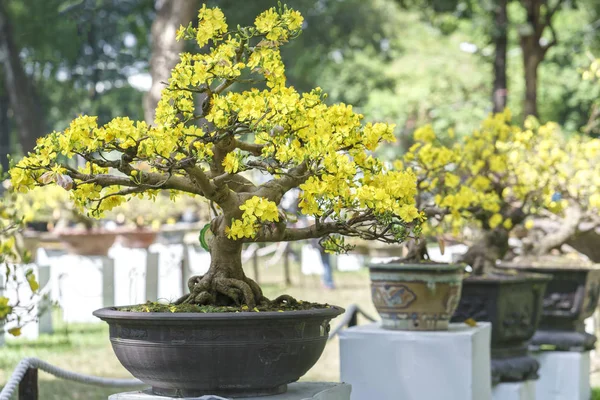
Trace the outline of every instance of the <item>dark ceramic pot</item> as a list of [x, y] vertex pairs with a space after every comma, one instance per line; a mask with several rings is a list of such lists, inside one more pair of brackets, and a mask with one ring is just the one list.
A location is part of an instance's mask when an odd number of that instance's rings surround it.
[[95, 316], [107, 322], [110, 328], [110, 339], [117, 358], [132, 375], [151, 386], [153, 394], [176, 397], [192, 397], [210, 394], [231, 397], [244, 397], [270, 395], [286, 392], [287, 384], [297, 380], [313, 366], [322, 354], [328, 337], [330, 320], [343, 312], [342, 308], [332, 306], [324, 309], [282, 312], [210, 313], [143, 313], [119, 311], [114, 308], [104, 308], [94, 312]]
[[547, 285], [543, 302], [543, 312], [539, 327], [531, 342], [532, 347], [537, 348], [541, 346], [553, 346], [556, 350], [563, 351], [574, 350], [572, 351], [593, 350], [597, 339], [594, 335], [585, 332], [584, 325], [584, 320], [592, 315], [598, 304], [600, 293], [600, 266], [594, 265], [577, 266], [563, 265], [550, 265], [541, 263], [537, 265], [504, 264], [505, 268], [514, 268], [524, 271], [542, 272], [551, 275], [552, 279]]
[[457, 307], [460, 295], [464, 265], [457, 264], [425, 263], [390, 263], [369, 265], [370, 272], [372, 300], [382, 319], [382, 328], [396, 330], [419, 330], [424, 331], [447, 330], [450, 319]]
[[534, 334], [541, 318], [543, 294], [547, 283], [552, 277], [541, 274], [511, 274], [495, 273], [482, 276], [472, 276], [464, 279], [460, 301], [457, 310], [452, 318], [452, 322], [462, 322], [468, 319], [473, 319], [477, 321], [487, 321], [492, 323], [491, 351], [492, 361], [492, 379], [493, 383], [504, 382], [512, 382], [536, 379], [540, 363], [528, 354], [528, 343]]

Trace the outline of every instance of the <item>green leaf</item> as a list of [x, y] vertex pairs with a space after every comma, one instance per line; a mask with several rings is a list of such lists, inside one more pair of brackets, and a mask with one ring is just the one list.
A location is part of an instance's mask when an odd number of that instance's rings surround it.
[[201, 245], [204, 250], [209, 251], [209, 247], [207, 241], [206, 233], [210, 230], [210, 223], [209, 223], [204, 226], [200, 232], [199, 237], [199, 241]]

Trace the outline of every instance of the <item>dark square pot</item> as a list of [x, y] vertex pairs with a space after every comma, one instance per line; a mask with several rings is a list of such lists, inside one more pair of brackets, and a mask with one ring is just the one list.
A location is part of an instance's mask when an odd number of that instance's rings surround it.
[[468, 319], [491, 322], [492, 326], [491, 351], [492, 359], [492, 376], [493, 382], [514, 382], [537, 378], [538, 362], [532, 357], [528, 355], [528, 342], [535, 333], [542, 314], [542, 302], [546, 284], [552, 277], [540, 274], [524, 274], [496, 273], [483, 276], [472, 276], [464, 279], [461, 297], [458, 307], [451, 322], [462, 322]]

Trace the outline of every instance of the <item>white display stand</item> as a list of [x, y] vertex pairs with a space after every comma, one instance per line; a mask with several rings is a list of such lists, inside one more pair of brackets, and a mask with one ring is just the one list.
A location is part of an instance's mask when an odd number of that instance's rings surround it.
[[531, 354], [540, 362], [540, 368], [538, 372], [540, 376], [536, 383], [536, 395], [538, 400], [589, 400], [591, 396], [590, 379], [589, 380], [590, 368], [590, 352], [579, 352], [567, 351], [563, 352], [555, 351], [544, 351]]
[[303, 245], [301, 252], [301, 270], [302, 274], [307, 275], [322, 275], [324, 272], [324, 267], [321, 256], [320, 251], [316, 248], [310, 245]]
[[448, 331], [393, 331], [380, 328], [380, 323], [376, 323], [349, 328], [340, 333], [340, 352], [341, 380], [352, 385], [352, 400], [432, 400], [436, 399], [451, 400], [488, 400], [492, 398], [491, 389], [490, 352], [491, 324], [481, 322], [474, 328], [461, 323], [451, 324]]
[[[288, 385], [288, 389], [286, 393], [270, 396], [244, 398], [244, 400], [350, 400], [351, 388], [350, 384], [340, 383], [308, 382], [297, 382]], [[146, 391], [129, 392], [116, 394], [109, 396], [108, 400], [166, 400], [171, 398], [150, 394]], [[200, 397], [179, 399], [182, 400], [220, 400], [229, 398], [212, 395], [208, 395]]]
[[536, 400], [536, 381], [532, 380], [521, 382], [506, 382], [495, 385], [492, 389], [492, 400]]
[[337, 269], [344, 272], [351, 271], [357, 271], [361, 269], [364, 264], [363, 257], [353, 254], [341, 254], [337, 256]]

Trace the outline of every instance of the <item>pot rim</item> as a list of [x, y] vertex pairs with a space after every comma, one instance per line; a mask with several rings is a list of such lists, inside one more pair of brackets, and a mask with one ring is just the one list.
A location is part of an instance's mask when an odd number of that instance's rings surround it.
[[115, 320], [132, 321], [152, 321], [163, 320], [172, 321], [211, 320], [215, 321], [234, 320], [299, 319], [299, 318], [324, 317], [334, 318], [345, 312], [345, 309], [337, 306], [330, 305], [329, 308], [278, 312], [244, 312], [198, 313], [143, 312], [118, 311], [115, 306], [102, 308], [94, 311], [92, 314], [103, 321]]
[[[521, 282], [548, 282], [554, 277], [550, 274], [517, 271], [519, 272], [515, 274], [508, 273], [508, 271], [494, 271], [490, 273], [482, 275], [473, 275], [465, 276], [464, 281], [471, 282], [476, 282], [479, 284], [505, 284]], [[492, 278], [497, 277], [497, 280]]]
[[556, 264], [544, 264], [536, 265], [532, 262], [522, 263], [509, 263], [507, 262], [498, 264], [498, 267], [505, 269], [529, 270], [562, 271], [585, 271], [596, 270], [600, 269], [600, 264], [595, 263], [587, 264], [564, 265]]
[[408, 271], [454, 271], [465, 268], [466, 264], [458, 263], [439, 263], [423, 262], [425, 263], [409, 262], [405, 263], [401, 262], [392, 261], [388, 263], [368, 263], [368, 269], [381, 269], [385, 270]]

